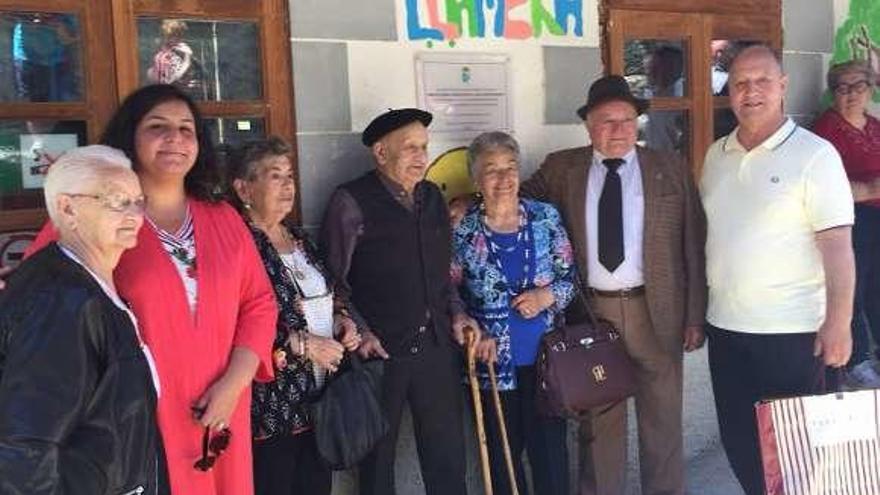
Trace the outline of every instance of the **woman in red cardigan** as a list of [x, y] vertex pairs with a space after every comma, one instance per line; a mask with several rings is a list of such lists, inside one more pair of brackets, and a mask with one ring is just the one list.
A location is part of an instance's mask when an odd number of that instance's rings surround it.
[[[156, 361], [162, 391], [158, 404], [158, 421], [163, 440], [172, 493], [188, 495], [251, 495], [253, 491], [250, 424], [250, 384], [253, 379], [264, 381], [272, 379], [271, 351], [277, 312], [274, 295], [248, 229], [232, 207], [215, 199], [218, 181], [211, 145], [194, 102], [189, 97], [171, 85], [152, 85], [141, 88], [127, 97], [108, 125], [100, 142], [123, 150], [132, 161], [147, 200], [146, 221], [139, 233], [137, 247], [124, 253], [114, 273], [115, 284], [139, 320], [145, 342], [150, 346]], [[39, 249], [55, 236], [52, 227], [46, 226], [30, 249]]]
[[833, 104], [813, 124], [814, 132], [832, 143], [840, 154], [852, 187], [855, 204], [855, 223], [853, 229], [853, 245], [856, 261], [857, 281], [852, 328], [853, 336], [853, 350], [849, 365], [852, 369], [850, 374], [854, 379], [867, 385], [876, 386], [880, 377], [873, 368], [870, 335], [876, 342], [880, 335], [880, 258], [876, 255], [880, 247], [880, 121], [866, 112], [873, 94], [875, 76], [869, 64], [862, 61], [850, 61], [831, 66], [827, 76], [828, 89], [833, 93]]

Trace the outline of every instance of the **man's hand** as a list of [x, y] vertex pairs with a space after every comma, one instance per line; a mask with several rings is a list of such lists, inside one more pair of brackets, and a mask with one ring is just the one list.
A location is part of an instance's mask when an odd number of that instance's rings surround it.
[[683, 343], [685, 352], [692, 352], [702, 347], [705, 341], [705, 333], [702, 325], [687, 325], [684, 330]]
[[826, 310], [825, 319], [817, 334], [814, 349], [814, 356], [821, 356], [826, 366], [837, 367], [845, 365], [849, 359], [852, 349], [851, 325], [855, 287], [855, 267], [850, 226], [841, 226], [817, 232], [815, 236], [817, 247], [822, 256], [823, 267], [825, 274], [826, 296]]
[[453, 340], [461, 346], [465, 346], [465, 329], [469, 327], [475, 332], [475, 342], [479, 342], [481, 334], [478, 323], [472, 318], [463, 312], [453, 315], [452, 320], [452, 328]]
[[377, 336], [369, 331], [363, 331], [361, 341], [357, 351], [360, 357], [364, 359], [369, 359], [375, 357], [379, 357], [383, 359], [388, 359], [390, 356], [385, 350]]
[[346, 351], [352, 352], [357, 349], [361, 342], [361, 335], [358, 333], [356, 323], [348, 316], [338, 314], [334, 316], [334, 334], [339, 342], [342, 344]]
[[852, 344], [851, 329], [849, 325], [834, 325], [830, 324], [826, 321], [820, 328], [817, 334], [814, 347], [814, 355], [817, 357], [821, 356], [825, 365], [831, 367], [840, 367], [846, 365], [849, 360], [852, 350]]

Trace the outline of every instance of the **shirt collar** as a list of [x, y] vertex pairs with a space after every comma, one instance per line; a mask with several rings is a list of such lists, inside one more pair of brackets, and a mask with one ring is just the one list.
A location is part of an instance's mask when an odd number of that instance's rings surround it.
[[[755, 148], [760, 147], [770, 150], [775, 150], [789, 139], [796, 129], [798, 125], [790, 118], [786, 118], [782, 125], [775, 132]], [[725, 137], [722, 148], [724, 152], [740, 151], [744, 153], [748, 151], [739, 141], [737, 135], [740, 126], [737, 126], [730, 134]]]
[[[622, 157], [625, 163], [623, 164], [621, 168], [629, 167], [634, 161], [636, 156], [636, 147], [634, 146], [632, 150], [631, 150]], [[597, 150], [593, 149], [593, 165], [601, 165], [603, 161], [608, 158]]]
[[415, 201], [414, 199], [419, 189], [419, 184], [416, 184], [412, 194], [409, 194], [403, 186], [381, 171], [377, 169], [376, 171], [381, 183], [382, 183], [388, 192], [401, 204], [408, 209], [412, 209]]

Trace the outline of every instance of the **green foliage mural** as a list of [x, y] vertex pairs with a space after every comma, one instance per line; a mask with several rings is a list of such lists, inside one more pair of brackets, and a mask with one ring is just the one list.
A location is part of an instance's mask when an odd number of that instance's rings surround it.
[[[836, 35], [832, 63], [844, 62], [853, 59], [865, 60], [869, 61], [877, 78], [877, 83], [880, 83], [880, 0], [851, 0], [848, 15], [845, 21], [838, 29]], [[880, 102], [880, 92], [875, 91], [873, 98], [875, 102]]]

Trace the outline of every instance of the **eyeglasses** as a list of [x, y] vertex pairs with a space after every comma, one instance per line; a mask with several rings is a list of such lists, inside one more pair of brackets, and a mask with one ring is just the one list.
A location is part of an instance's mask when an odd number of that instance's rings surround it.
[[833, 89], [835, 94], [840, 95], [847, 95], [854, 91], [857, 94], [862, 94], [870, 88], [871, 86], [870, 82], [866, 80], [861, 80], [856, 82], [848, 84], [846, 83], [838, 83]]
[[146, 199], [142, 196], [135, 198], [131, 198], [122, 194], [110, 194], [106, 195], [75, 193], [64, 193], [72, 197], [83, 197], [97, 200], [108, 210], [118, 213], [124, 213], [128, 211], [138, 214], [143, 214], [146, 207]]
[[228, 447], [231, 440], [231, 430], [225, 428], [212, 438], [210, 432], [210, 427], [205, 427], [202, 440], [202, 456], [194, 465], [194, 469], [204, 472], [210, 471], [219, 457]]

